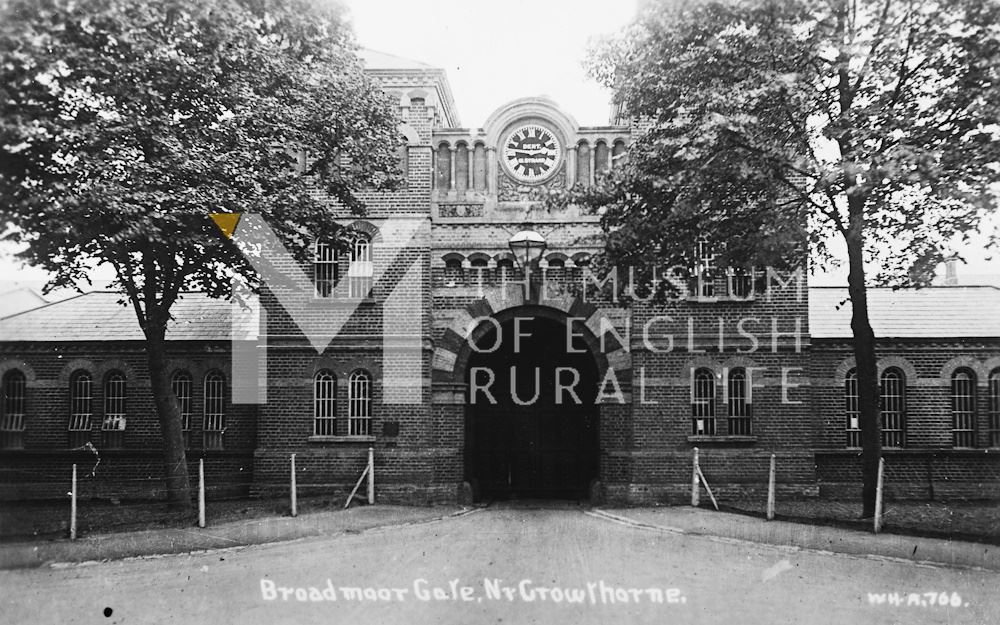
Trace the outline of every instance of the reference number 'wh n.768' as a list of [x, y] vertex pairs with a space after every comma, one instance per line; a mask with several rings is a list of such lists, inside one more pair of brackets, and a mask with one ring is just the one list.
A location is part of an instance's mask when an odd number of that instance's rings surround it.
[[930, 607], [963, 607], [968, 605], [957, 592], [932, 592], [919, 593], [868, 593], [868, 601], [870, 605], [905, 606]]

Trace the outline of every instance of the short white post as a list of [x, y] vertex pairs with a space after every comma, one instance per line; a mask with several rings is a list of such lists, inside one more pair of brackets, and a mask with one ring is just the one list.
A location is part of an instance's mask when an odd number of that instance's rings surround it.
[[699, 450], [696, 446], [693, 450], [693, 464], [692, 481], [691, 506], [698, 507], [700, 503], [699, 480]]
[[295, 456], [294, 452], [291, 456], [291, 482], [290, 486], [291, 500], [291, 517], [297, 517], [297, 503], [296, 480], [296, 471]]
[[199, 511], [198, 526], [203, 529], [206, 525], [205, 514], [205, 488], [204, 465], [204, 460], [200, 458], [199, 463]]
[[70, 537], [71, 541], [77, 539], [77, 465], [73, 463], [72, 468], [71, 501]]
[[776, 455], [772, 453], [770, 459], [769, 479], [768, 486], [767, 509], [767, 520], [774, 520], [775, 510], [775, 485], [776, 463]]
[[368, 447], [368, 475], [367, 492], [369, 505], [373, 505], [375, 501], [374, 463], [374, 451], [373, 447]]
[[880, 458], [878, 467], [876, 489], [876, 495], [874, 517], [874, 533], [876, 534], [880, 532], [882, 528], [883, 496], [884, 458]]

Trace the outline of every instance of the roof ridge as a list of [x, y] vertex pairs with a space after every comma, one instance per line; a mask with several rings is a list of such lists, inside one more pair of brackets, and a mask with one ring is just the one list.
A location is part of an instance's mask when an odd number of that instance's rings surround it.
[[94, 293], [94, 291], [87, 291], [59, 300], [51, 302], [47, 302], [36, 307], [14, 313], [4, 317], [0, 317], [0, 321], [10, 319], [18, 316], [36, 311], [82, 297]]

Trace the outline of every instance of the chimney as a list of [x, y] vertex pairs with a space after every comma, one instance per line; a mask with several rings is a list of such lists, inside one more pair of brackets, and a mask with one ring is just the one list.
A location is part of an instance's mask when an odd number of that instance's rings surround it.
[[944, 286], [958, 286], [957, 269], [957, 260], [953, 258], [945, 261], [945, 271]]

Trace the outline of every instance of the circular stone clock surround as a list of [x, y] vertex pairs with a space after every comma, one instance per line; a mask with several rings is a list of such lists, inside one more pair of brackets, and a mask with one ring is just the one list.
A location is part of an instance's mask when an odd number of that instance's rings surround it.
[[548, 180], [558, 171], [562, 161], [563, 151], [558, 134], [552, 127], [543, 121], [526, 120], [512, 126], [503, 136], [503, 140], [499, 152], [500, 159], [507, 174], [518, 182], [528, 184], [538, 184]]

